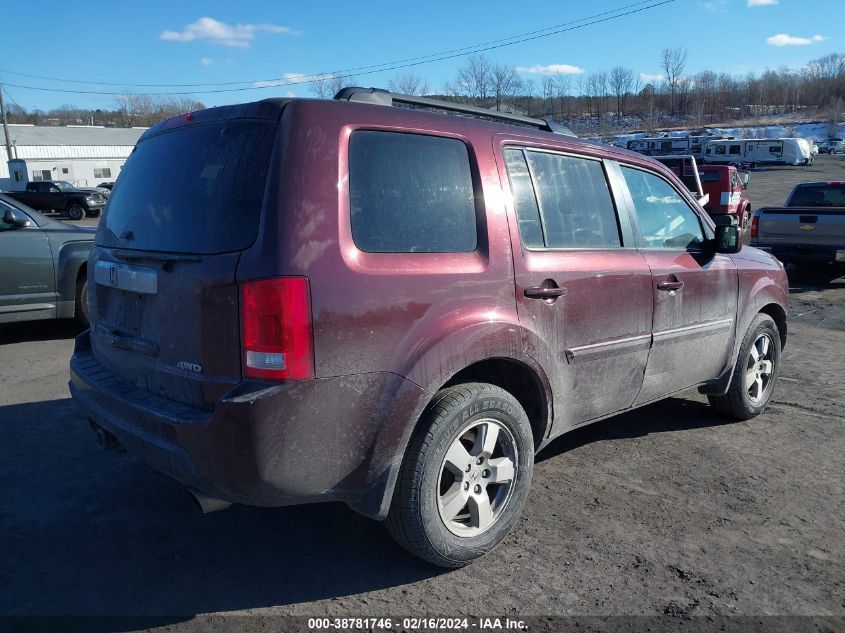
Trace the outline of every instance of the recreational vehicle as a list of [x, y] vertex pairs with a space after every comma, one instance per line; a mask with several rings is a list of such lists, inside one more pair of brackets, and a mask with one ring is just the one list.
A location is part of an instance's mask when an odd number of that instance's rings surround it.
[[804, 138], [782, 138], [778, 139], [729, 140], [716, 140], [705, 143], [703, 156], [705, 163], [730, 164], [769, 164], [792, 165], [812, 165], [811, 144]]
[[651, 137], [629, 140], [626, 146], [629, 150], [649, 156], [684, 155], [701, 156], [703, 144], [712, 139], [722, 137], [704, 136], [678, 136], [676, 137]]

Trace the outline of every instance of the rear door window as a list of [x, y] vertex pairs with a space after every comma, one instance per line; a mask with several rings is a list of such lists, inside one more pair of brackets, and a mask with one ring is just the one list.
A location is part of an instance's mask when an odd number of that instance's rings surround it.
[[465, 143], [457, 139], [416, 134], [362, 130], [352, 133], [349, 144], [349, 180], [352, 239], [361, 251], [377, 253], [428, 253], [473, 252], [477, 246], [477, 224], [476, 201], [469, 152]]
[[127, 161], [114, 188], [97, 235], [98, 245], [131, 249], [197, 254], [208, 254], [242, 250], [249, 247], [256, 239], [272, 150], [275, 140], [277, 121], [264, 119], [234, 119], [180, 127], [142, 140]]
[[601, 161], [540, 151], [508, 148], [505, 153], [523, 245], [527, 247], [543, 247], [555, 249], [582, 248], [616, 248], [622, 246], [616, 213]]

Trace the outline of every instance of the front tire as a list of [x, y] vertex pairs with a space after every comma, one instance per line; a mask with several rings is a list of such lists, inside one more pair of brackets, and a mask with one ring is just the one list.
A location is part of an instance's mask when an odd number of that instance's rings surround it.
[[79, 278], [77, 282], [77, 287], [75, 304], [75, 317], [79, 323], [85, 327], [90, 327], [90, 315], [88, 305], [88, 287], [87, 276], [83, 273]]
[[82, 205], [74, 204], [67, 207], [65, 212], [68, 218], [75, 221], [81, 220], [85, 215], [85, 211]]
[[729, 388], [726, 394], [719, 396], [708, 396], [709, 403], [724, 415], [737, 420], [747, 420], [761, 413], [770, 401], [780, 371], [781, 341], [779, 331], [775, 322], [769, 315], [761, 313], [755, 316], [744, 337], [738, 356]]
[[468, 383], [440, 390], [426, 410], [408, 448], [400, 472], [386, 524], [388, 531], [399, 544], [413, 554], [435, 565], [452, 568], [464, 566], [495, 548], [513, 528], [527, 499], [533, 468], [534, 445], [529, 421], [518, 401], [507, 391], [487, 383]]

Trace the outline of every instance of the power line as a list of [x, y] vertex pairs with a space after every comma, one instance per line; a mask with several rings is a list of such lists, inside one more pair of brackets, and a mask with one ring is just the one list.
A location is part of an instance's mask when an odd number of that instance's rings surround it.
[[1, 85], [0, 83], [0, 87], [11, 102], [23, 111], [25, 111], [25, 109], [21, 106], [15, 100], [2, 83]]
[[[641, 0], [637, 2], [575, 20], [529, 32], [454, 49], [382, 63], [319, 73], [299, 75], [297, 81], [309, 79], [318, 80], [325, 77], [338, 76], [348, 76], [349, 74], [378, 69], [388, 66], [426, 60], [433, 61], [442, 56], [460, 53], [467, 54], [474, 52], [478, 48], [491, 46], [508, 42], [512, 44], [520, 43], [521, 39], [545, 33], [552, 35], [558, 33], [558, 29], [620, 12], [654, 2], [654, 0]], [[76, 80], [23, 73], [0, 69], [1, 73], [30, 78], [66, 83], [83, 84], [104, 86], [139, 87], [149, 88], [156, 87], [179, 87], [232, 86], [244, 84], [279, 82], [284, 78], [261, 79], [225, 82], [187, 83], [167, 83], [153, 84]], [[654, 7], [677, 0], [667, 0], [653, 5]]]
[[[324, 73], [303, 76], [293, 80], [259, 80], [251, 83], [256, 84], [264, 83], [268, 85], [255, 85], [232, 88], [221, 88], [210, 90], [152, 92], [132, 93], [143, 96], [184, 96], [196, 94], [211, 94], [265, 89], [314, 83], [325, 78], [335, 78], [344, 79], [352, 76], [377, 74], [452, 59], [470, 54], [484, 52], [536, 40], [606, 22], [675, 2], [678, 0], [664, 0], [605, 17], [609, 11], [575, 21], [585, 23], [569, 26], [549, 27], [552, 31], [545, 29], [521, 36], [496, 40], [488, 45], [481, 45], [454, 50], [459, 52], [444, 53], [436, 57], [430, 55], [414, 58], [404, 62], [396, 62], [390, 65], [377, 65], [360, 67], [360, 69], [374, 68], [363, 73], [351, 68], [341, 73]], [[123, 92], [52, 88], [6, 83], [9, 87], [50, 92], [120, 96]], [[102, 85], [133, 85], [131, 84], [108, 84], [101, 82], [77, 82], [81, 83], [98, 83]], [[628, 6], [633, 7], [644, 4], [639, 2]], [[201, 85], [231, 85], [230, 84], [197, 84]]]

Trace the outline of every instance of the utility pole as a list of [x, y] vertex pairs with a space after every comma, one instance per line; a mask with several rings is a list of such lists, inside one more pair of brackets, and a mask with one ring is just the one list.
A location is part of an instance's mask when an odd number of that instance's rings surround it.
[[3, 84], [0, 82], [0, 115], [2, 115], [2, 122], [4, 130], [7, 156], [7, 161], [12, 159], [11, 142], [8, 127], [5, 103], [3, 94], [4, 92]]

